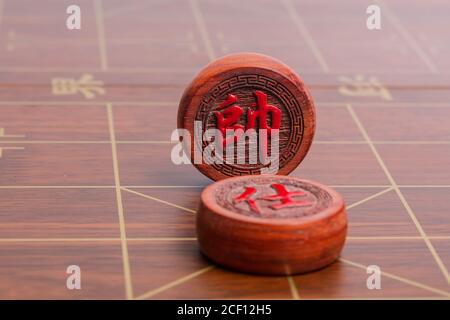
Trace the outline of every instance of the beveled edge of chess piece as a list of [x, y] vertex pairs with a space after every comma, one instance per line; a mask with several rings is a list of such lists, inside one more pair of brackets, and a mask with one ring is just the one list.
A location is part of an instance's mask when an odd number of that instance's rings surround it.
[[194, 139], [194, 120], [202, 99], [213, 87], [225, 79], [231, 74], [236, 75], [243, 73], [252, 72], [272, 78], [275, 74], [282, 84], [288, 87], [300, 106], [303, 117], [303, 133], [300, 140], [297, 138], [297, 142], [300, 146], [294, 157], [290, 161], [280, 168], [275, 174], [286, 175], [293, 171], [301, 162], [304, 158], [309, 150], [313, 140], [316, 126], [316, 112], [312, 98], [307, 88], [297, 73], [288, 66], [280, 61], [269, 56], [257, 53], [249, 52], [242, 52], [226, 55], [211, 62], [202, 69], [194, 78], [185, 90], [179, 104], [177, 119], [177, 127], [181, 129], [186, 129], [190, 132], [191, 142], [183, 141], [183, 147], [187, 150], [191, 157], [191, 161], [198, 170], [208, 177], [216, 181], [231, 177], [208, 164], [204, 163], [195, 163], [194, 158], [194, 147], [195, 143]]
[[243, 272], [268, 275], [289, 275], [309, 272], [327, 266], [337, 259], [344, 245], [347, 231], [347, 220], [344, 202], [342, 198], [336, 191], [319, 183], [291, 177], [272, 175], [262, 175], [257, 177], [267, 177], [268, 181], [280, 177], [300, 181], [321, 189], [327, 192], [331, 197], [331, 203], [323, 210], [314, 215], [295, 218], [275, 218], [265, 219], [258, 217], [247, 216], [224, 208], [217, 203], [216, 196], [222, 185], [249, 178], [251, 176], [234, 177], [216, 182], [205, 188], [201, 195], [201, 200], [196, 219], [197, 236], [202, 253], [214, 262], [224, 267]]

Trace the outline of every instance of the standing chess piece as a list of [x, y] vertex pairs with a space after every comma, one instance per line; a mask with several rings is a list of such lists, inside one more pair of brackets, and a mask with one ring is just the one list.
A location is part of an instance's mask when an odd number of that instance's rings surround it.
[[[315, 129], [315, 110], [311, 97], [302, 81], [294, 71], [279, 61], [264, 55], [253, 53], [241, 53], [223, 57], [207, 65], [194, 79], [185, 91], [179, 105], [178, 118], [178, 127], [189, 130], [191, 141], [185, 142], [185, 146], [195, 166], [204, 174], [214, 180], [218, 180], [234, 176], [267, 173], [286, 175], [294, 170], [306, 155], [312, 142]], [[234, 149], [227, 154], [228, 149]]]

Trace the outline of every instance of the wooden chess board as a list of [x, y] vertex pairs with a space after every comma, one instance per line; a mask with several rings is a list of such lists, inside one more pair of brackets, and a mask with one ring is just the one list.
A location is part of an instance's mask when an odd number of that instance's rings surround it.
[[[0, 0], [0, 299], [77, 299], [94, 298], [117, 299], [310, 299], [421, 298], [448, 299], [450, 295], [450, 216], [448, 207], [450, 196], [450, 61], [448, 1], [392, 0], [381, 2], [382, 30], [366, 29], [366, 8], [375, 1], [261, 1], [77, 0], [82, 16], [81, 30], [66, 29], [66, 9], [73, 1]], [[348, 210], [349, 223], [348, 238], [340, 261], [318, 272], [289, 277], [264, 277], [231, 272], [211, 264], [200, 255], [195, 236], [194, 222], [200, 191], [211, 182], [190, 165], [174, 165], [170, 159], [172, 130], [176, 127], [177, 105], [182, 92], [197, 71], [214, 58], [237, 51], [254, 51], [274, 56], [294, 68], [309, 86], [316, 104], [318, 129], [311, 151], [292, 175], [310, 179], [332, 186], [344, 196]], [[81, 290], [66, 289], [67, 269], [72, 264], [81, 268]], [[369, 290], [366, 285], [368, 265], [381, 267], [381, 289]]]

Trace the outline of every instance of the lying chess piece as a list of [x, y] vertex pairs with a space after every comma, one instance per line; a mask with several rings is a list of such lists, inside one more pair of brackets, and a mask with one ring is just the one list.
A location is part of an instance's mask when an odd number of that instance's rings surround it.
[[212, 184], [202, 192], [200, 207], [197, 214], [197, 233], [201, 251], [214, 262], [229, 268], [244, 272], [275, 275], [287, 275], [308, 272], [324, 267], [337, 259], [345, 242], [347, 223], [344, 201], [337, 192], [318, 183], [285, 176], [266, 175], [229, 178]]

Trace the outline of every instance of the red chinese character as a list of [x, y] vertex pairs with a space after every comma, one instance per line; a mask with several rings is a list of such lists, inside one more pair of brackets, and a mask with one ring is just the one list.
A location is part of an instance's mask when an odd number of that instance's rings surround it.
[[286, 208], [301, 206], [307, 206], [312, 204], [308, 201], [302, 200], [294, 201], [291, 197], [298, 196], [304, 196], [307, 194], [302, 191], [288, 192], [284, 186], [280, 184], [272, 184], [271, 187], [275, 190], [277, 194], [275, 195], [266, 196], [259, 199], [274, 201], [278, 200], [282, 202], [279, 204], [271, 205], [270, 207], [275, 210]]
[[[257, 106], [257, 110], [249, 109], [247, 113], [247, 129], [253, 128], [254, 130], [255, 126], [256, 118], [259, 118], [259, 129], [266, 129], [269, 137], [272, 129], [279, 129], [281, 121], [281, 114], [280, 110], [276, 107], [272, 105], [267, 105], [267, 95], [260, 91], [255, 91], [255, 95], [257, 99], [257, 103], [252, 106]], [[267, 121], [267, 117], [270, 113], [272, 121], [272, 125], [268, 127]]]
[[[250, 107], [256, 107], [256, 110], [250, 109], [247, 112], [247, 124], [245, 129], [255, 129], [256, 119], [259, 119], [258, 124], [260, 129], [267, 129], [267, 136], [269, 137], [272, 129], [279, 129], [281, 121], [281, 111], [275, 106], [267, 104], [267, 95], [261, 91], [256, 90], [255, 94], [257, 102]], [[220, 104], [216, 111], [213, 112], [216, 117], [217, 123], [217, 128], [222, 134], [222, 142], [220, 145], [226, 146], [226, 144], [238, 140], [239, 136], [235, 134], [233, 137], [225, 138], [227, 129], [237, 130], [238, 129], [244, 130], [244, 126], [238, 123], [239, 120], [243, 112], [243, 108], [236, 104], [237, 98], [235, 95], [229, 94], [225, 100], [225, 101]], [[269, 126], [267, 122], [269, 114], [271, 119], [271, 126]], [[222, 113], [219, 111], [225, 109]]]
[[239, 202], [246, 201], [250, 207], [252, 211], [259, 213], [259, 210], [256, 205], [255, 200], [249, 198], [253, 195], [252, 194], [256, 192], [256, 189], [253, 187], [245, 187], [245, 188], [244, 192], [234, 198], [235, 203], [236, 202]]
[[236, 96], [229, 94], [224, 102], [222, 102], [216, 110], [220, 110], [228, 108], [221, 113], [220, 111], [214, 111], [217, 121], [217, 129], [221, 131], [222, 135], [219, 139], [223, 139], [221, 144], [219, 140], [219, 144], [224, 146], [228, 143], [233, 141], [237, 141], [238, 136], [230, 137], [228, 139], [224, 139], [226, 136], [226, 130], [231, 129], [235, 130], [240, 129], [244, 130], [244, 126], [238, 123], [239, 119], [243, 112], [243, 109], [238, 105], [233, 104], [238, 100]]

